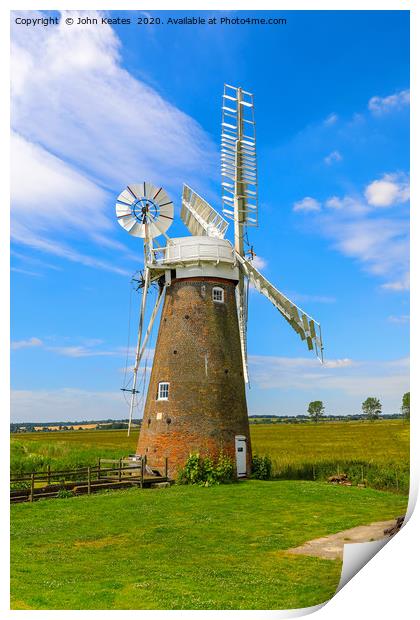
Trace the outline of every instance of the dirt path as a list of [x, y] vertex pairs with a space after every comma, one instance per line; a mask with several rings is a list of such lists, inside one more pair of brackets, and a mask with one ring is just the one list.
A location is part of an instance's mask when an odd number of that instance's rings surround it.
[[356, 527], [327, 536], [309, 541], [298, 547], [289, 549], [284, 553], [300, 555], [306, 555], [333, 560], [342, 558], [344, 544], [368, 542], [385, 538], [384, 530], [396, 524], [394, 519], [389, 521], [384, 521]]

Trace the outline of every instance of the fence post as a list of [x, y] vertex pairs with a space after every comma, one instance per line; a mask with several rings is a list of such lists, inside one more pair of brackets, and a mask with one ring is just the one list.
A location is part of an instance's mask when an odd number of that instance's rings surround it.
[[141, 457], [141, 468], [140, 483], [140, 487], [143, 488], [144, 477], [144, 473], [145, 457]]
[[119, 482], [121, 482], [121, 478], [122, 474], [121, 470], [122, 464], [122, 460], [120, 457], [119, 462], [118, 478]]
[[31, 480], [30, 497], [30, 502], [33, 502], [34, 494], [34, 473], [32, 473], [31, 476]]
[[363, 465], [361, 465], [361, 482], [363, 485], [364, 481], [364, 472]]
[[337, 474], [339, 477], [340, 473], [339, 464], [337, 464]]
[[48, 464], [47, 471], [47, 479], [48, 485], [50, 485], [51, 479], [51, 468], [50, 464]]
[[97, 476], [98, 480], [100, 479], [101, 469], [101, 458], [99, 458], [98, 461], [98, 467]]
[[91, 493], [91, 468], [92, 467], [88, 466], [88, 495], [92, 494]]
[[313, 480], [316, 480], [316, 478], [315, 465], [313, 465]]
[[169, 477], [168, 476], [168, 457], [165, 457], [165, 478]]

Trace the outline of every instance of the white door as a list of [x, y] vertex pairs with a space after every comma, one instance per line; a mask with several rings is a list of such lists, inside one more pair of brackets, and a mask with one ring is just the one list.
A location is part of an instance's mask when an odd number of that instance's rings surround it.
[[235, 437], [235, 446], [236, 462], [237, 476], [240, 477], [246, 476], [247, 472], [246, 463], [246, 437], [244, 436], [240, 435]]

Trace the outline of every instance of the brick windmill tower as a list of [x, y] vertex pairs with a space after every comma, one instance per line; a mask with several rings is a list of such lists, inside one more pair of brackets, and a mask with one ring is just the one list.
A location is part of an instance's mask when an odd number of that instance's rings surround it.
[[[155, 320], [163, 303], [158, 334], [137, 450], [137, 455], [146, 455], [149, 466], [162, 471], [167, 458], [171, 477], [184, 465], [190, 453], [197, 452], [217, 457], [221, 450], [234, 460], [238, 477], [249, 475], [251, 463], [251, 447], [245, 389], [248, 378], [246, 336], [249, 283], [270, 300], [307, 345], [322, 360], [322, 342], [319, 324], [275, 288], [252, 264], [253, 250], [246, 256], [244, 246], [248, 227], [258, 225], [256, 150], [253, 95], [239, 88], [225, 85], [223, 97], [222, 142], [223, 211], [234, 223], [234, 243], [225, 238], [229, 223], [186, 184], [183, 189], [181, 218], [191, 235], [170, 239], [166, 232], [173, 220], [173, 204], [164, 190], [147, 183], [129, 185], [118, 197], [116, 207], [118, 222], [130, 234], [144, 239], [144, 270], [141, 284], [143, 291], [131, 394], [129, 431], [137, 396], [138, 373]], [[147, 293], [153, 283], [158, 287], [157, 298], [145, 330]], [[155, 238], [164, 236], [166, 244], [157, 245]]]

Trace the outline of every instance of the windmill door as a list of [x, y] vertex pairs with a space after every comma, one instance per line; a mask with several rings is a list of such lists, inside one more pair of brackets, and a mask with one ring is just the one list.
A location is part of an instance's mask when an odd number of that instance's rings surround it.
[[246, 437], [242, 435], [237, 435], [239, 436], [235, 436], [235, 446], [236, 462], [237, 476], [240, 477], [246, 476], [247, 471], [246, 464], [246, 452], [247, 454], [246, 446]]

